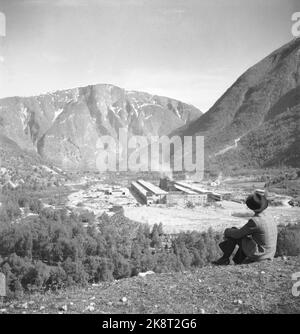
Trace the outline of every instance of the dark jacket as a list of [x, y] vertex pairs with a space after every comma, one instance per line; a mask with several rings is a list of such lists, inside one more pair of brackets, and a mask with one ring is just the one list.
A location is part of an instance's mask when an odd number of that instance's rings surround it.
[[268, 259], [273, 259], [276, 251], [277, 239], [277, 225], [273, 218], [263, 213], [255, 214], [242, 228], [238, 229], [234, 228], [226, 229], [224, 233], [226, 237], [237, 239], [242, 239], [242, 249], [246, 256], [251, 259], [257, 261]]

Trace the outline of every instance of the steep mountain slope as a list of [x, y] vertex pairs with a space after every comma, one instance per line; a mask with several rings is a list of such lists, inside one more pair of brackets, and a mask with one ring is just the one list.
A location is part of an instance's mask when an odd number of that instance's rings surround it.
[[96, 144], [99, 137], [103, 135], [110, 135], [117, 140], [120, 127], [127, 129], [129, 137], [133, 135], [156, 136], [166, 135], [178, 128], [189, 123], [199, 117], [201, 113], [197, 108], [167, 97], [153, 96], [144, 92], [127, 91], [115, 86], [102, 84], [73, 89], [27, 98], [14, 97], [0, 100], [0, 132], [16, 143], [23, 149], [35, 150], [43, 157], [47, 158], [65, 167], [95, 168], [95, 161], [97, 153]]
[[9, 186], [14, 188], [25, 183], [27, 188], [32, 188], [36, 190], [52, 186], [58, 186], [64, 183], [65, 179], [65, 175], [60, 169], [55, 167], [50, 163], [41, 158], [36, 152], [29, 152], [22, 149], [13, 141], [0, 133], [0, 194], [3, 186]]
[[205, 157], [208, 165], [214, 164], [231, 165], [235, 164], [239, 167], [252, 165], [260, 166], [286, 164], [294, 166], [300, 166], [299, 130], [300, 88], [300, 39], [298, 38], [285, 45], [268, 56], [248, 70], [233, 84], [208, 112], [179, 132], [180, 136], [199, 135], [205, 136]]
[[62, 111], [65, 104], [69, 103], [74, 97], [75, 91], [70, 90], [56, 93], [55, 97], [51, 94], [42, 95], [34, 97], [17, 97], [5, 98], [0, 100], [0, 127], [1, 133], [17, 143], [21, 148], [31, 150], [36, 150], [36, 144], [43, 134], [50, 128], [58, 113]]

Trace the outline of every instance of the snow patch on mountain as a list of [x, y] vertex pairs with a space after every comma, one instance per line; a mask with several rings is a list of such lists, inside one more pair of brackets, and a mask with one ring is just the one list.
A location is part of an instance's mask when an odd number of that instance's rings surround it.
[[23, 129], [24, 130], [26, 129], [28, 121], [29, 116], [28, 109], [27, 107], [22, 106], [20, 110], [20, 118], [22, 123]]
[[62, 108], [58, 109], [58, 110], [54, 112], [53, 123], [63, 111], [63, 108]]
[[216, 153], [215, 152], [215, 156], [221, 155], [232, 149], [236, 149], [241, 138], [239, 138], [241, 137], [237, 138], [234, 140], [234, 144], [226, 147], [225, 148], [221, 150]]

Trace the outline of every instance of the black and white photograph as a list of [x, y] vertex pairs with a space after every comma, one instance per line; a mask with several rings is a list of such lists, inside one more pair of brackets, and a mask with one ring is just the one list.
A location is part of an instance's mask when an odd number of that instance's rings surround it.
[[0, 0], [0, 320], [15, 314], [32, 315], [88, 315], [97, 322], [96, 330], [115, 329], [133, 332], [139, 329], [200, 329], [201, 320], [217, 314], [300, 314], [300, 0]]

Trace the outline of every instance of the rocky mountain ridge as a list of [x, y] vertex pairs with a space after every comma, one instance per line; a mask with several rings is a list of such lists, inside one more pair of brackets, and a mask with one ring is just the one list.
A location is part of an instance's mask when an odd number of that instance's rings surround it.
[[22, 149], [35, 151], [44, 157], [65, 168], [72, 168], [95, 169], [96, 145], [98, 137], [108, 134], [117, 140], [119, 128], [124, 128], [128, 131], [128, 135], [156, 136], [167, 135], [177, 128], [188, 124], [202, 114], [197, 108], [177, 100], [141, 92], [128, 91], [112, 85], [101, 84], [55, 92], [34, 97], [13, 97], [0, 99], [0, 128], [2, 134], [14, 142]]
[[174, 133], [183, 136], [193, 136], [200, 135], [205, 137], [205, 155], [207, 166], [226, 166], [238, 168], [252, 166], [264, 167], [285, 165], [299, 167], [300, 161], [299, 135], [300, 130], [300, 37], [283, 46], [246, 71], [223, 95], [213, 106], [210, 110], [189, 125]]

